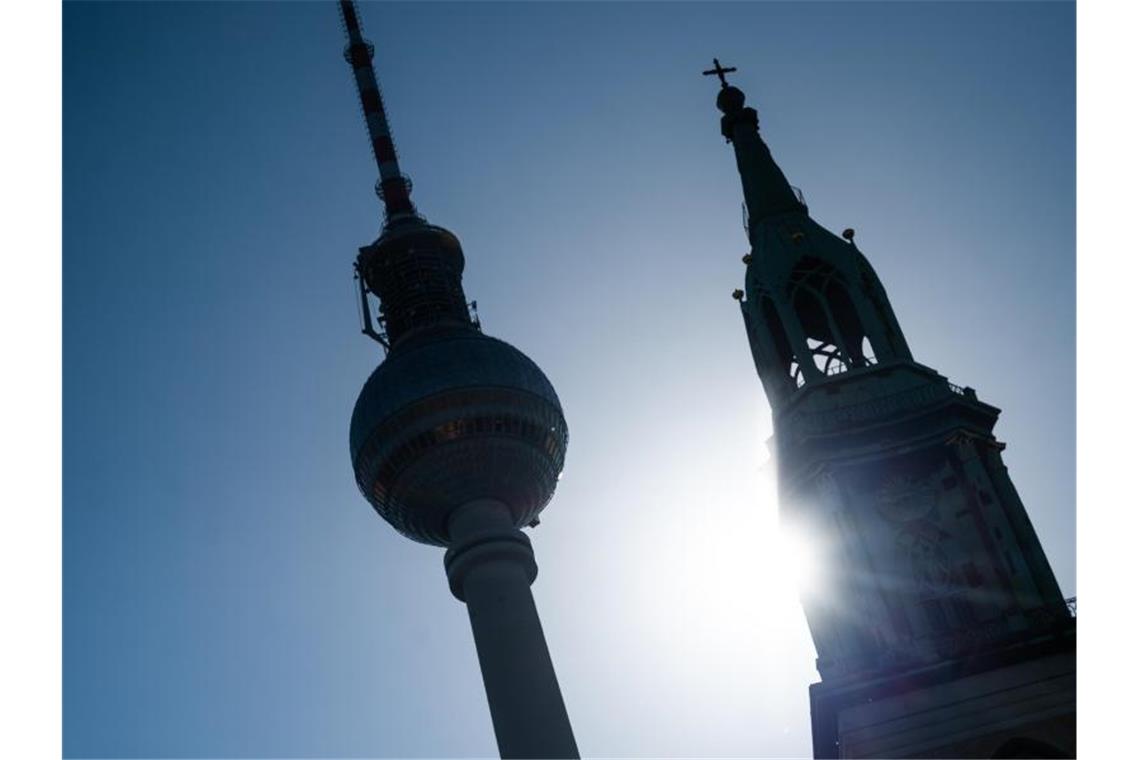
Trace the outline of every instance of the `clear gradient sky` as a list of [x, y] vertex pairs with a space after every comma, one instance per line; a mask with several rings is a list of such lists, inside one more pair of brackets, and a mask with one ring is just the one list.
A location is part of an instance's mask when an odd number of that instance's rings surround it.
[[[699, 74], [718, 55], [760, 112], [762, 132], [791, 182], [804, 190], [814, 218], [834, 231], [851, 225], [885, 285], [916, 358], [1004, 410], [997, 429], [1011, 473], [1065, 593], [1074, 594], [1074, 5], [1070, 3], [813, 3], [364, 4], [362, 11], [404, 166], [423, 214], [460, 235], [469, 261], [465, 281], [487, 332], [519, 346], [545, 370], [561, 396], [571, 431], [566, 473], [534, 539], [540, 570], [534, 591], [581, 751], [590, 756], [809, 756], [808, 684], [815, 680], [814, 652], [775, 542], [774, 474], [765, 449], [770, 419], [731, 291], [743, 284], [740, 188], [730, 147], [720, 138], [715, 82]], [[496, 750], [465, 609], [448, 594], [440, 550], [404, 540], [377, 517], [355, 489], [348, 454], [348, 420], [359, 387], [382, 355], [358, 330], [350, 261], [379, 230], [374, 171], [333, 3], [64, 3], [64, 749], [67, 756], [492, 756]]]

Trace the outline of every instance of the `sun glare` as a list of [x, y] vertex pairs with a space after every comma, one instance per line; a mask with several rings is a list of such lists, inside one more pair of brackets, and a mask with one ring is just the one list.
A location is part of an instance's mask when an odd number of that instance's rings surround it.
[[680, 592], [673, 602], [680, 602], [692, 633], [703, 639], [711, 646], [735, 643], [745, 647], [755, 647], [764, 640], [783, 645], [806, 636], [806, 627], [800, 601], [802, 595], [811, 594], [822, 573], [818, 565], [819, 554], [803, 533], [779, 524], [774, 492], [769, 499], [762, 499], [735, 514], [734, 530], [691, 530], [686, 537], [684, 556], [668, 570], [671, 586]]
[[811, 541], [799, 530], [785, 526], [780, 528], [772, 540], [773, 548], [772, 571], [781, 573], [780, 577], [786, 577], [789, 585], [793, 586], [800, 594], [811, 594], [821, 573], [818, 566], [819, 555]]

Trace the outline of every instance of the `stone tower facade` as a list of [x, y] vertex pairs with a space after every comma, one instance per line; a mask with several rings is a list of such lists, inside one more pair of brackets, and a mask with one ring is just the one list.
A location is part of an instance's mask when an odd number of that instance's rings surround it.
[[801, 597], [818, 656], [819, 682], [810, 688], [814, 750], [817, 757], [1072, 757], [1075, 752], [1075, 622], [1002, 459], [1003, 444], [992, 433], [1000, 411], [914, 359], [884, 287], [849, 229], [839, 238], [813, 221], [800, 193], [791, 187], [759, 134], [757, 114], [739, 89], [728, 85], [717, 62], [722, 85], [717, 101], [723, 136], [733, 145], [744, 193], [750, 243], [745, 288], [737, 293], [754, 361], [772, 410], [782, 521], [809, 536], [819, 553], [819, 578]]

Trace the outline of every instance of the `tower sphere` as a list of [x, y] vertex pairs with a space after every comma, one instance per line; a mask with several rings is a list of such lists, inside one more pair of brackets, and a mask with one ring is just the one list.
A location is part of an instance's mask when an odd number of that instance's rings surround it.
[[563, 465], [569, 435], [558, 397], [546, 376], [529, 358], [509, 344], [468, 328], [436, 329], [401, 341], [367, 380], [356, 403], [351, 421], [350, 446], [357, 485], [379, 514], [405, 536], [427, 544], [448, 545], [447, 521], [451, 511], [474, 500], [491, 499], [507, 505], [517, 528], [532, 523], [552, 497]]
[[726, 114], [734, 113], [739, 111], [743, 108], [745, 101], [745, 94], [739, 89], [731, 85], [721, 89], [718, 94], [716, 104], [719, 110]]

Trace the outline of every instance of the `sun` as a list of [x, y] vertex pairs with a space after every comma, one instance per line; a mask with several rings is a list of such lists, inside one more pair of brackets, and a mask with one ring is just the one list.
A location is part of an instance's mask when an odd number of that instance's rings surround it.
[[802, 596], [812, 594], [818, 590], [819, 581], [823, 574], [821, 564], [822, 557], [816, 541], [812, 540], [803, 529], [783, 524], [770, 541], [772, 551], [771, 570], [777, 577], [781, 577]]
[[773, 494], [772, 499], [748, 510], [740, 510], [733, 530], [689, 529], [675, 559], [664, 568], [658, 566], [656, 580], [674, 591], [673, 603], [684, 618], [700, 627], [708, 625], [711, 646], [713, 639], [722, 643], [738, 637], [749, 640], [749, 647], [758, 645], [758, 637], [784, 639], [803, 636], [804, 616], [801, 602], [820, 590], [825, 571], [821, 564], [822, 553], [807, 531], [781, 523]]

